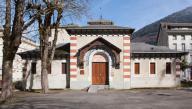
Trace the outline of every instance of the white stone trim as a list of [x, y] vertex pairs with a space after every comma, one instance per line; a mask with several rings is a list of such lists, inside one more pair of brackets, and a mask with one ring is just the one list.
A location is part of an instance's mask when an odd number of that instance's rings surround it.
[[70, 59], [70, 62], [77, 62], [77, 59]]
[[72, 72], [71, 70], [70, 75], [77, 75], [77, 72], [73, 71]]
[[130, 40], [124, 40], [124, 43], [130, 43]]
[[109, 73], [108, 71], [109, 75], [109, 84], [110, 86], [112, 79], [113, 81], [113, 77], [111, 76], [112, 68], [112, 59], [109, 54], [110, 53], [108, 53], [105, 51], [101, 49], [96, 49], [98, 50], [91, 50], [86, 53], [84, 57], [85, 66], [88, 66], [89, 70], [88, 68], [88, 79], [92, 85], [92, 64], [93, 56], [97, 53], [103, 53], [107, 56], [109, 65]]
[[77, 46], [70, 46], [71, 51], [72, 50], [76, 50], [77, 48]]
[[124, 65], [123, 68], [126, 69], [130, 69], [130, 65]]
[[70, 53], [70, 56], [75, 56], [77, 54], [75, 53]]
[[124, 62], [130, 62], [130, 59], [124, 59]]
[[130, 53], [125, 53], [122, 55], [126, 56], [130, 56]]
[[124, 46], [123, 48], [127, 50], [130, 50], [130, 46]]
[[71, 69], [75, 69], [76, 68], [77, 70], [77, 66], [73, 65], [70, 66]]

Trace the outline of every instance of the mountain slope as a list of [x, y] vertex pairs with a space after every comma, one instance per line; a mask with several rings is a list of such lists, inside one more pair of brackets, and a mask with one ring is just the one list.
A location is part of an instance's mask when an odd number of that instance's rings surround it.
[[172, 14], [166, 17], [151, 24], [150, 24], [135, 32], [133, 35], [132, 41], [135, 42], [145, 42], [153, 44], [156, 44], [156, 40], [157, 34], [159, 28], [160, 22], [171, 22], [176, 23], [174, 22], [181, 23], [187, 23], [191, 22], [192, 24], [192, 7], [189, 7], [185, 9], [178, 12]]

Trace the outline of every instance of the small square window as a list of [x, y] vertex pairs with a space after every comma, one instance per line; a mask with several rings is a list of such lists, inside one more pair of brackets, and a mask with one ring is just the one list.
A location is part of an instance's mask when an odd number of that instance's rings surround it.
[[185, 36], [183, 35], [181, 35], [181, 40], [185, 40]]
[[80, 75], [84, 75], [84, 70], [80, 70]]
[[173, 49], [176, 50], [177, 50], [177, 44], [175, 42], [173, 45]]
[[156, 66], [154, 62], [152, 63], [150, 63], [150, 74], [156, 74]]
[[192, 43], [190, 43], [190, 49], [192, 52]]
[[185, 51], [185, 43], [182, 43], [182, 51]]
[[135, 67], [134, 73], [136, 74], [140, 74], [140, 63], [135, 63], [134, 69]]
[[166, 74], [171, 74], [171, 62], [167, 62], [166, 65]]
[[173, 36], [173, 40], [177, 40], [177, 38], [174, 34]]

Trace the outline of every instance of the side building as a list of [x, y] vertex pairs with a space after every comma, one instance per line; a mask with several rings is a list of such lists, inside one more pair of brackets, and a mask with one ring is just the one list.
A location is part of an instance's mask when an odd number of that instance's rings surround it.
[[[160, 46], [166, 46], [170, 48], [171, 49], [179, 51], [189, 52], [189, 54], [182, 58], [189, 64], [187, 65], [191, 66], [192, 64], [192, 23], [161, 23], [159, 30], [158, 36], [157, 39], [157, 45]], [[192, 68], [188, 68], [181, 75], [183, 79], [188, 80], [192, 80]]]
[[[22, 80], [23, 76], [23, 66], [25, 62], [25, 60], [21, 60], [23, 59], [18, 55], [16, 54], [13, 64], [13, 82], [19, 81]], [[38, 45], [33, 41], [27, 38], [23, 37], [22, 40], [22, 42], [18, 49], [18, 52], [22, 52], [34, 49], [38, 47]], [[3, 34], [3, 30], [0, 30], [0, 82], [2, 79], [2, 69], [3, 53], [3, 38], [2, 40]]]

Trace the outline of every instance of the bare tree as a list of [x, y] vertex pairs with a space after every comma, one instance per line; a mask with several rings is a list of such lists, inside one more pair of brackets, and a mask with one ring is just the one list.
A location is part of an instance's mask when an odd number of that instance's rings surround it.
[[[35, 12], [38, 17], [37, 18], [39, 31], [40, 41], [41, 61], [41, 81], [42, 89], [43, 93], [47, 93], [49, 89], [48, 82], [48, 68], [52, 61], [54, 57], [56, 45], [58, 34], [58, 29], [61, 24], [61, 20], [65, 18], [65, 16], [73, 16], [78, 17], [82, 16], [86, 12], [88, 1], [89, 0], [37, 0], [33, 1], [33, 0], [32, 1], [28, 8], [33, 10], [33, 12]], [[54, 38], [51, 43], [51, 45], [50, 46], [49, 40], [50, 34], [51, 36], [51, 30], [54, 29]]]
[[5, 24], [3, 28], [3, 35], [4, 33], [3, 40], [3, 55], [2, 74], [2, 81], [3, 79], [2, 88], [1, 101], [5, 101], [12, 96], [13, 92], [12, 87], [12, 75], [13, 61], [15, 57], [15, 55], [21, 43], [21, 39], [23, 31], [27, 29], [35, 20], [34, 18], [30, 18], [30, 20], [26, 21], [25, 19], [25, 15], [24, 15], [26, 10], [25, 5], [26, 1], [24, 0], [6, 0], [5, 5]]

